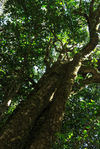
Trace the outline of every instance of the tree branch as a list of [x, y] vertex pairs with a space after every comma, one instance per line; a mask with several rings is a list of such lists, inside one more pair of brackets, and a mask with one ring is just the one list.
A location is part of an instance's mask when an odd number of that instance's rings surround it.
[[[72, 89], [72, 93], [76, 94], [77, 93], [83, 89], [86, 85], [97, 83], [100, 83], [100, 71], [97, 71], [99, 70], [93, 67], [82, 66], [79, 72], [79, 75], [80, 73], [83, 77], [83, 79], [78, 80], [80, 81], [75, 82]], [[89, 77], [88, 78], [87, 74], [90, 74], [88, 73], [93, 74]]]
[[50, 45], [52, 41], [52, 40], [51, 38], [47, 46], [46, 50], [45, 59], [44, 57], [44, 62], [46, 66], [46, 70], [47, 72], [50, 68], [50, 60], [51, 62], [50, 54], [50, 50], [51, 46]]
[[[90, 15], [89, 13], [89, 22], [88, 27], [89, 25], [90, 40], [82, 49], [81, 52], [78, 53], [74, 56], [73, 61], [73, 65], [75, 66], [76, 64], [76, 67], [78, 63], [83, 61], [85, 57], [88, 57], [89, 55], [94, 49], [97, 45], [99, 41], [98, 34], [96, 31], [96, 27], [99, 22], [100, 14], [100, 4], [94, 12], [92, 10]], [[92, 8], [92, 3], [91, 6]], [[90, 9], [92, 9], [91, 7]]]

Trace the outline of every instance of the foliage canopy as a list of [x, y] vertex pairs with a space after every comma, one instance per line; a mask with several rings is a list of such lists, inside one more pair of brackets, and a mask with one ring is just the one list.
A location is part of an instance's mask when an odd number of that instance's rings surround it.
[[[5, 121], [21, 101], [26, 100], [31, 93], [33, 93], [34, 89], [38, 87], [38, 82], [45, 72], [49, 72], [50, 68], [58, 61], [62, 64], [72, 62], [76, 58], [78, 54], [83, 53], [85, 56], [84, 47], [93, 39], [97, 38], [96, 34], [100, 35], [99, 31], [93, 29], [100, 23], [94, 23], [99, 21], [98, 13], [100, 12], [99, 8], [100, 4], [100, 0], [40, 0], [8, 0], [5, 4], [4, 11], [0, 18], [0, 85], [0, 106], [1, 108], [0, 113], [1, 127], [5, 122]], [[57, 135], [59, 138], [54, 148], [58, 148], [62, 149], [67, 148], [72, 148], [74, 145], [77, 148], [98, 148], [98, 141], [99, 133], [98, 135], [99, 122], [100, 122], [98, 117], [96, 117], [99, 112], [99, 104], [98, 100], [100, 100], [99, 93], [99, 86], [93, 85], [90, 88], [89, 86], [74, 96], [72, 96], [66, 104], [66, 113], [64, 118], [63, 123], [61, 134], [57, 133]], [[84, 62], [82, 62], [82, 66], [75, 78], [73, 87], [72, 88], [72, 92], [77, 93], [77, 91], [89, 84], [94, 83], [100, 83], [98, 75], [94, 73], [100, 71], [100, 55], [99, 46], [100, 48], [99, 41], [97, 45], [92, 51], [88, 52], [89, 56], [84, 57]], [[94, 16], [90, 16], [93, 12]], [[93, 78], [95, 74], [96, 79]]]

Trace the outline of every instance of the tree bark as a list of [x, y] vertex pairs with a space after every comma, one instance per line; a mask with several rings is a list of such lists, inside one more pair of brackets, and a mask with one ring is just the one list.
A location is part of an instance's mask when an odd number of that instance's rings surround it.
[[66, 100], [68, 97], [68, 92], [67, 94], [65, 87], [66, 89], [65, 82], [63, 82], [59, 87], [56, 92], [54, 98], [54, 99], [50, 106], [45, 112], [47, 112], [44, 114], [46, 114], [43, 122], [42, 123], [42, 127], [35, 132], [39, 132], [34, 136], [33, 134], [34, 138], [33, 136], [34, 140], [33, 138], [32, 143], [29, 148], [30, 149], [48, 149], [46, 148], [50, 149], [52, 148], [52, 144], [55, 140], [56, 138], [55, 133], [60, 131], [61, 123], [62, 120], [64, 115], [65, 108], [65, 104]]
[[[75, 67], [71, 67], [71, 63], [67, 64], [61, 64], [57, 62], [52, 67], [48, 73], [43, 76], [39, 82], [38, 88], [32, 93], [31, 94], [26, 101], [22, 102], [21, 104], [14, 113], [8, 123], [3, 129], [1, 132], [0, 139], [0, 147], [3, 149], [20, 149], [24, 149], [27, 143], [28, 138], [33, 134], [29, 133], [32, 131], [34, 133], [34, 137], [33, 137], [36, 141], [36, 142], [32, 140], [33, 143], [30, 145], [30, 149], [34, 147], [32, 146], [37, 146], [37, 148], [40, 148], [39, 144], [38, 146], [38, 141], [44, 146], [42, 147], [41, 145], [41, 148], [46, 148], [50, 146], [51, 142], [53, 142], [55, 133], [59, 130], [63, 112], [64, 114], [64, 108], [66, 99], [67, 99], [70, 94], [74, 78], [75, 78], [76, 69], [77, 68], [73, 69]], [[37, 126], [41, 127], [39, 128], [39, 130]], [[42, 132], [44, 132], [45, 131], [44, 135]], [[42, 118], [42, 123], [41, 121]], [[38, 135], [38, 139], [37, 138]]]
[[64, 75], [67, 65], [60, 64], [56, 63], [50, 70], [49, 73], [45, 74], [44, 75], [39, 82], [38, 89], [35, 90], [33, 94], [32, 92], [31, 94], [26, 101], [22, 102], [21, 104], [14, 113], [8, 123], [3, 129], [1, 132], [0, 139], [0, 147], [3, 149], [12, 149], [10, 148], [17, 149], [21, 149], [26, 141], [29, 136], [29, 133], [31, 129], [32, 129], [38, 118], [44, 109], [49, 105], [52, 95], [55, 91], [56, 89], [59, 85], [61, 81], [65, 74]]
[[[26, 101], [22, 102], [14, 113], [9, 121], [2, 130], [1, 132], [0, 139], [0, 147], [3, 149], [46, 149], [46, 148], [50, 149], [52, 144], [55, 140], [55, 133], [59, 131], [61, 123], [62, 116], [64, 112], [64, 109], [65, 103], [71, 92], [75, 77], [76, 77], [79, 70], [81, 66], [81, 62], [80, 55], [81, 54], [77, 55], [77, 60], [75, 57], [71, 62], [63, 64], [59, 62], [57, 62], [50, 68], [49, 72], [45, 73], [41, 79], [40, 80], [36, 89], [30, 95]], [[87, 49], [86, 47], [87, 51], [85, 55], [88, 53], [88, 47]], [[93, 43], [93, 47], [94, 49], [94, 45]]]
[[[31, 136], [32, 140], [31, 138], [30, 144], [25, 143], [27, 144], [26, 148], [24, 149], [48, 149], [46, 148], [51, 149], [53, 144], [51, 143], [54, 143], [56, 139], [56, 132], [59, 132], [61, 127], [61, 123], [64, 115], [65, 107], [66, 100], [67, 100], [71, 92], [73, 83], [74, 83], [74, 80], [80, 67], [80, 61], [77, 65], [77, 67], [72, 67], [74, 66], [71, 61], [67, 66], [67, 67], [66, 71], [65, 76], [61, 81], [61, 82], [56, 91], [52, 100], [52, 103], [47, 108], [41, 116], [39, 120], [36, 125], [36, 126], [42, 126], [40, 127], [41, 128], [37, 127], [37, 129], [33, 129], [30, 136]], [[43, 120], [41, 123], [41, 119]]]

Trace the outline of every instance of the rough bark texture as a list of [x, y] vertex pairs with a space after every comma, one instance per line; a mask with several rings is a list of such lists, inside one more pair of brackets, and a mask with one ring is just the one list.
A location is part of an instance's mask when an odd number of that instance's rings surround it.
[[67, 99], [71, 92], [72, 86], [74, 82], [74, 80], [81, 66], [81, 62], [79, 57], [74, 61], [67, 64], [63, 64], [57, 63], [52, 67], [48, 73], [44, 74], [44, 75], [39, 82], [37, 89], [32, 93], [31, 94], [26, 101], [21, 103], [21, 104], [14, 113], [8, 123], [2, 131], [0, 137], [0, 145], [1, 149], [51, 149], [52, 144], [55, 140], [55, 133], [59, 131], [64, 111], [66, 99]]
[[[5, 128], [2, 130], [0, 138], [0, 147], [3, 149], [22, 149], [29, 148], [30, 145], [30, 149], [38, 149], [41, 145], [41, 149], [46, 148], [51, 148], [50, 145], [55, 139], [55, 133], [59, 130], [62, 118], [64, 111], [65, 102], [69, 95], [71, 91], [71, 88], [73, 84], [73, 81], [77, 73], [78, 69], [74, 68], [73, 66], [71, 67], [72, 63], [66, 64], [61, 64], [56, 63], [46, 75], [45, 73], [43, 77], [39, 82], [39, 86], [36, 90], [36, 92], [35, 92], [30, 95], [28, 100], [24, 102], [20, 105], [12, 116]], [[31, 138], [29, 142], [29, 145], [27, 146], [29, 138]], [[79, 65], [78, 63], [78, 67], [79, 69]]]
[[[49, 73], [44, 75], [42, 79], [40, 80], [38, 89], [35, 90], [37, 91], [31, 94], [33, 95], [30, 95], [28, 100], [24, 102], [20, 105], [12, 116], [5, 128], [2, 130], [0, 140], [0, 145], [2, 149], [8, 148], [9, 149], [13, 148], [14, 149], [18, 148], [22, 148], [24, 143], [29, 135], [29, 132], [32, 128], [36, 122], [36, 120], [40, 114], [48, 105], [51, 101], [49, 101], [51, 96], [52, 96], [52, 93], [54, 93], [61, 80], [64, 76], [63, 68], [67, 66], [65, 65], [66, 66], [56, 64], [53, 69], [52, 67]], [[4, 133], [3, 131], [4, 129]], [[6, 137], [6, 141], [5, 139]]]

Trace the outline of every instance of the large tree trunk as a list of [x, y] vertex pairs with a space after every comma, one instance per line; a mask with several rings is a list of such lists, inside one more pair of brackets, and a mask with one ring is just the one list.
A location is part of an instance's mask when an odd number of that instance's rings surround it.
[[64, 113], [65, 102], [68, 97], [70, 94], [74, 78], [75, 78], [76, 72], [76, 67], [71, 67], [71, 65], [73, 66], [71, 63], [67, 64], [61, 64], [57, 62], [52, 67], [48, 73], [44, 74], [44, 75], [40, 80], [37, 89], [32, 93], [31, 94], [26, 101], [22, 102], [14, 113], [9, 121], [6, 125], [1, 132], [0, 139], [0, 145], [1, 149], [23, 149], [27, 148], [34, 149], [48, 149], [52, 147], [50, 146], [55, 139], [55, 134], [60, 128], [63, 113]]
[[65, 82], [67, 81], [63, 82], [62, 83], [57, 90], [54, 96], [53, 101], [45, 110], [41, 116], [39, 120], [38, 120], [36, 125], [37, 127], [35, 130], [34, 127], [31, 133], [33, 135], [30, 135], [32, 138], [30, 142], [26, 148], [26, 149], [30, 148], [28, 149], [48, 149], [46, 148], [51, 149], [52, 147], [52, 143], [55, 141], [56, 137], [55, 133], [58, 132], [59, 132], [61, 125], [61, 121], [62, 121], [65, 109], [65, 101], [67, 100], [65, 100], [68, 96], [68, 94], [65, 89], [66, 87]]
[[51, 149], [53, 144], [56, 139], [56, 132], [59, 132], [61, 127], [61, 123], [64, 115], [65, 107], [66, 100], [67, 100], [71, 92], [72, 86], [74, 82], [74, 80], [80, 67], [80, 62], [78, 62], [76, 67], [72, 67], [74, 66], [73, 63], [71, 63], [67, 64], [67, 69], [65, 69], [65, 76], [61, 81], [61, 82], [56, 91], [52, 100], [53, 100], [51, 104], [45, 110], [38, 121], [37, 120], [36, 126], [37, 126], [35, 130], [33, 127], [33, 129], [30, 136], [31, 136], [30, 140], [30, 144], [27, 144], [26, 148], [24, 147], [26, 149]]
[[[65, 107], [65, 103], [71, 92], [72, 87], [74, 83], [74, 80], [81, 66], [82, 55], [79, 53], [71, 62], [63, 64], [59, 62], [56, 62], [52, 67], [49, 72], [45, 73], [43, 77], [40, 80], [37, 87], [34, 91], [35, 92], [31, 93], [27, 100], [21, 103], [21, 104], [14, 113], [11, 118], [7, 124], [2, 130], [0, 137], [0, 147], [3, 149], [51, 149], [51, 145], [55, 140], [55, 133], [59, 131]], [[84, 55], [84, 48], [83, 50], [83, 57], [87, 54], [90, 49], [91, 41], [86, 47], [86, 51]], [[91, 46], [91, 50], [93, 48], [94, 50], [94, 43], [92, 48]]]
[[[65, 103], [71, 92], [72, 87], [74, 82], [74, 80], [81, 66], [81, 61], [82, 55], [81, 57], [79, 53], [74, 59], [74, 60], [68, 63], [63, 64], [59, 62], [55, 63], [52, 67], [49, 72], [45, 73], [43, 77], [40, 80], [37, 87], [34, 91], [35, 92], [31, 93], [27, 100], [21, 103], [21, 104], [14, 113], [9, 121], [6, 125], [2, 130], [0, 137], [0, 145], [1, 149], [46, 149], [50, 149], [52, 144], [55, 140], [55, 133], [59, 131], [61, 123], [61, 121], [64, 111]], [[91, 48], [90, 47], [88, 43], [86, 50]], [[94, 44], [93, 47], [94, 49]]]

